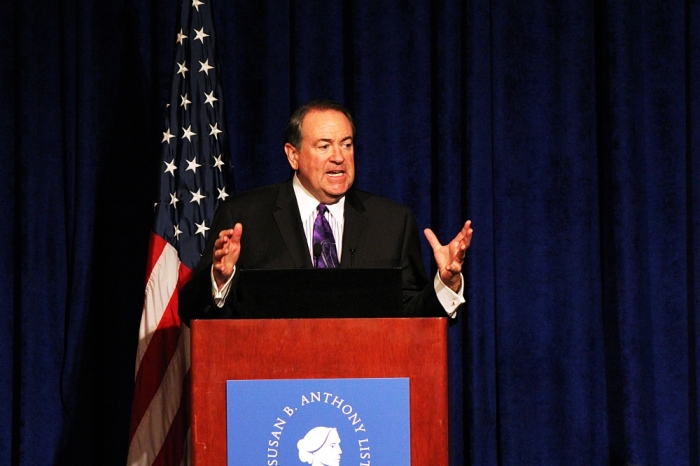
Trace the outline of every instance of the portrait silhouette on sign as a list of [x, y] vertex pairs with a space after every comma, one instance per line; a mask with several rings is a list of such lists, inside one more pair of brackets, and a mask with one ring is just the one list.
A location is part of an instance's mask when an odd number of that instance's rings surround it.
[[342, 452], [340, 445], [340, 438], [336, 428], [319, 426], [312, 429], [302, 439], [298, 441], [297, 446], [299, 453], [299, 458], [303, 463], [307, 463], [313, 466], [339, 466]]

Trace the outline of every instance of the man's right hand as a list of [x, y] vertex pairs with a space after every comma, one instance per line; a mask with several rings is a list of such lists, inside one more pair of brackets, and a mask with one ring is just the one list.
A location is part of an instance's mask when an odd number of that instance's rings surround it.
[[236, 264], [240, 256], [241, 244], [240, 242], [243, 228], [241, 223], [236, 223], [233, 229], [222, 230], [214, 244], [213, 259], [213, 272], [214, 278], [219, 289], [229, 280], [233, 273]]

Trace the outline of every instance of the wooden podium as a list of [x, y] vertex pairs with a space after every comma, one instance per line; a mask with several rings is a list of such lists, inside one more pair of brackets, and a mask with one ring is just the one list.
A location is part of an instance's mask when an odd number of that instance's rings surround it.
[[344, 318], [337, 319], [195, 320], [191, 322], [191, 432], [192, 458], [194, 466], [213, 465], [219, 466], [227, 464], [226, 380], [409, 377], [410, 401], [411, 462], [413, 466], [448, 465], [447, 358], [447, 318], [384, 318], [362, 319]]

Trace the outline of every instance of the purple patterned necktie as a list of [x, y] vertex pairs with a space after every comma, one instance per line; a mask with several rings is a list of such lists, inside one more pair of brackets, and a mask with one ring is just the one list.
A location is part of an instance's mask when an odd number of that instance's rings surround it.
[[318, 268], [333, 268], [338, 267], [338, 260], [334, 236], [328, 221], [323, 214], [329, 210], [325, 204], [319, 204], [317, 208], [318, 214], [314, 223], [313, 238], [314, 266]]

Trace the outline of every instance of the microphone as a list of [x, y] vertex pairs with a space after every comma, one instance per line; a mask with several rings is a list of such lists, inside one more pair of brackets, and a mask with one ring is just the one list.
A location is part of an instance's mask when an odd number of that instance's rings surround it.
[[322, 252], [322, 244], [320, 243], [315, 243], [313, 246], [313, 254], [317, 261]]
[[350, 248], [349, 250], [351, 254], [351, 268], [354, 267], [354, 257], [356, 249], [354, 248]]

